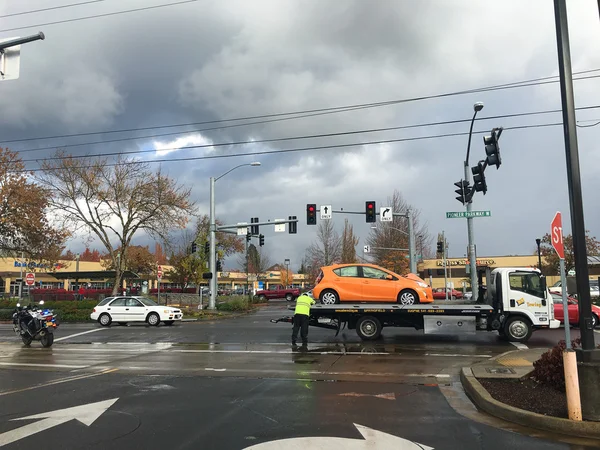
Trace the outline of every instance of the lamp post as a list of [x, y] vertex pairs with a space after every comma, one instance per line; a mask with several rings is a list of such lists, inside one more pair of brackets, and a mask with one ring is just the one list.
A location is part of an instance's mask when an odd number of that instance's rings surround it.
[[541, 273], [542, 268], [541, 253], [541, 246], [540, 248], [541, 243], [541, 239], [539, 238], [536, 239], [538, 258], [538, 267]]
[[284, 263], [286, 266], [286, 288], [289, 287], [289, 268], [290, 260], [286, 258], [284, 261]]
[[216, 268], [216, 228], [215, 205], [215, 183], [221, 178], [238, 168], [246, 166], [260, 166], [261, 162], [253, 162], [251, 163], [241, 164], [232, 168], [218, 177], [210, 177], [210, 222], [209, 239], [210, 243], [209, 258], [209, 269], [212, 274], [209, 304], [209, 309], [213, 310], [215, 309], [218, 283]]
[[[470, 272], [471, 280], [471, 286], [473, 295], [477, 295], [478, 289], [478, 284], [476, 264], [476, 259], [474, 241], [473, 222], [473, 218], [467, 216], [468, 240], [468, 249], [471, 273]], [[474, 113], [471, 121], [469, 133], [466, 157], [464, 163], [464, 180], [470, 183], [469, 162], [470, 148], [474, 123], [477, 113], [483, 109], [484, 105], [481, 101], [474, 104]], [[466, 211], [469, 212], [472, 210], [472, 202], [467, 202], [466, 207]]]

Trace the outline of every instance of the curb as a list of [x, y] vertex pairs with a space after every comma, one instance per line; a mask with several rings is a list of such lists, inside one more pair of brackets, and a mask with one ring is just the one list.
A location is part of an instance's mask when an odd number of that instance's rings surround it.
[[577, 437], [584, 437], [600, 439], [600, 423], [594, 422], [580, 422], [554, 417], [546, 416], [516, 408], [498, 401], [494, 399], [475, 377], [469, 367], [463, 367], [460, 374], [461, 383], [468, 396], [473, 402], [477, 408], [491, 415], [519, 425], [556, 433], [560, 433]]

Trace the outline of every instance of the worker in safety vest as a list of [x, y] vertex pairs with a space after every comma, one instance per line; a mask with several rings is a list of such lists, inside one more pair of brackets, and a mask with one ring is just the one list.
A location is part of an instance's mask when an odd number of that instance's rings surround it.
[[296, 345], [296, 341], [299, 329], [301, 334], [302, 344], [305, 348], [307, 345], [310, 310], [311, 305], [316, 303], [313, 298], [306, 294], [301, 294], [296, 300], [296, 306], [293, 321], [292, 345]]

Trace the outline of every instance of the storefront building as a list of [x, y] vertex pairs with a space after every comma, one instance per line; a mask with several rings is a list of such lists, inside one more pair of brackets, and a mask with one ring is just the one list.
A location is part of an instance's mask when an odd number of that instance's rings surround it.
[[[500, 256], [480, 257], [476, 258], [478, 270], [489, 267], [490, 269], [512, 267], [523, 267], [530, 268], [537, 267], [538, 263], [538, 255], [516, 255], [514, 256]], [[448, 285], [458, 290], [470, 290], [470, 274], [466, 271], [469, 264], [467, 257], [461, 258], [448, 258], [446, 261], [446, 269]], [[426, 259], [418, 264], [418, 275], [434, 288], [444, 288], [444, 263], [442, 259]], [[597, 280], [600, 275], [600, 257], [588, 257], [590, 279]], [[547, 276], [547, 283], [549, 287], [561, 279], [559, 275]], [[546, 263], [542, 257], [542, 266]], [[484, 277], [482, 282], [486, 282]]]

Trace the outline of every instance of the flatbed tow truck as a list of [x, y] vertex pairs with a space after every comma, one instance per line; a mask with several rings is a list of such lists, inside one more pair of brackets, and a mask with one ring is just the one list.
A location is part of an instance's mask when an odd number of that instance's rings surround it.
[[[498, 268], [486, 273], [488, 288], [484, 300], [470, 303], [451, 301], [443, 301], [426, 304], [405, 305], [389, 303], [365, 303], [346, 302], [342, 304], [330, 305], [317, 304], [312, 306], [309, 321], [310, 326], [336, 330], [336, 336], [343, 328], [354, 329], [362, 340], [374, 340], [379, 338], [384, 327], [410, 327], [424, 330], [424, 334], [474, 334], [478, 331], [498, 331], [501, 338], [513, 342], [526, 342], [535, 330], [560, 327], [560, 321], [554, 319], [553, 303], [544, 279], [538, 270], [529, 268]], [[283, 322], [292, 323], [292, 316], [286, 316], [279, 319], [271, 319], [273, 323]]]

